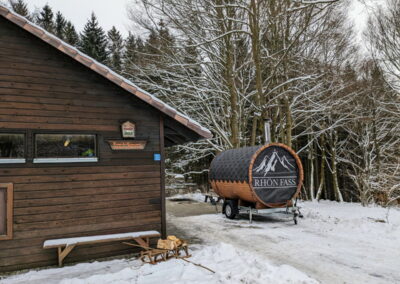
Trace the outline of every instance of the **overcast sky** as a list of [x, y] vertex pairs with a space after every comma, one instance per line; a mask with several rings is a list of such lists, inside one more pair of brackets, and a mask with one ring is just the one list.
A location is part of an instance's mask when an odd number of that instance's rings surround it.
[[47, 2], [53, 9], [54, 13], [59, 10], [69, 20], [75, 25], [78, 31], [82, 30], [92, 11], [95, 13], [101, 26], [107, 31], [114, 25], [125, 36], [127, 35], [130, 28], [130, 22], [127, 15], [127, 5], [133, 5], [133, 0], [28, 0], [29, 9], [33, 12], [35, 8], [42, 8]]
[[[80, 33], [82, 30], [92, 11], [94, 11], [101, 25], [107, 32], [114, 24], [117, 28], [126, 37], [130, 29], [135, 34], [140, 34], [139, 28], [132, 28], [132, 22], [128, 19], [127, 10], [127, 6], [135, 7], [134, 0], [28, 0], [27, 2], [31, 11], [32, 11], [36, 8], [41, 8], [47, 3], [53, 8], [54, 12], [60, 10], [69, 21], [70, 19]], [[365, 28], [366, 20], [368, 15], [368, 7], [373, 10], [379, 4], [386, 1], [380, 0], [347, 0], [351, 3], [348, 9], [349, 16], [353, 23], [356, 34], [356, 40], [362, 43], [361, 33]], [[367, 8], [364, 4], [367, 4]]]
[[361, 52], [368, 53], [369, 42], [363, 37], [363, 32], [365, 32], [367, 28], [368, 18], [371, 15], [376, 12], [379, 7], [386, 8], [386, 1], [382, 0], [352, 0], [347, 11], [349, 18], [352, 22], [352, 26], [355, 32], [355, 36], [354, 40], [359, 44], [361, 48]]

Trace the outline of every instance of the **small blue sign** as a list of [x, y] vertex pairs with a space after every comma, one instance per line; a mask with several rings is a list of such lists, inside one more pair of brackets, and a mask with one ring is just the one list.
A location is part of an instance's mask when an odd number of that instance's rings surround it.
[[154, 156], [154, 161], [161, 161], [161, 154], [157, 153], [155, 153]]

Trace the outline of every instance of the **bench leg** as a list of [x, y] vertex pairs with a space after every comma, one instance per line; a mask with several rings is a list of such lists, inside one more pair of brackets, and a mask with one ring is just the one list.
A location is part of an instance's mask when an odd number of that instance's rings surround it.
[[63, 261], [66, 257], [72, 250], [75, 246], [76, 245], [68, 245], [63, 249], [60, 247], [58, 247], [58, 261], [59, 267], [62, 267], [63, 263]]
[[148, 245], [142, 238], [134, 238], [135, 241], [141, 246], [145, 248], [149, 246]]

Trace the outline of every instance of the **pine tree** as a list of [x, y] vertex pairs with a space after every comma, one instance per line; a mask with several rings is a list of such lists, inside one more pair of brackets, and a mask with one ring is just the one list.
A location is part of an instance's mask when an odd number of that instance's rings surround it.
[[80, 50], [98, 61], [102, 63], [106, 63], [107, 57], [107, 49], [106, 51], [107, 43], [107, 38], [103, 29], [99, 25], [96, 17], [94, 13], [92, 13], [91, 17], [86, 24], [82, 33], [81, 34], [81, 40], [79, 46]]
[[67, 21], [66, 20], [60, 11], [58, 11], [56, 15], [55, 24], [55, 31], [54, 29], [55, 34], [58, 38], [63, 39], [65, 38], [65, 29]]
[[29, 20], [31, 20], [31, 16], [29, 11], [27, 5], [24, 0], [9, 0], [9, 3], [13, 11]]
[[111, 30], [108, 33], [108, 51], [109, 55], [108, 62], [108, 66], [118, 73], [121, 72], [122, 68], [122, 54], [124, 42], [122, 37], [119, 31], [113, 26]]
[[156, 31], [157, 30], [152, 28], [150, 31], [149, 37], [147, 39], [145, 44], [145, 48], [148, 54], [151, 55], [156, 55], [160, 54], [160, 40], [158, 36], [158, 32]]
[[53, 19], [54, 13], [53, 15], [52, 8], [47, 4], [46, 4], [39, 13], [36, 20], [37, 24], [49, 32], [54, 33], [54, 29], [55, 25]]
[[190, 39], [188, 40], [187, 40], [185, 45], [184, 48], [183, 62], [187, 65], [185, 68], [186, 71], [190, 73], [194, 77], [200, 76], [201, 72], [201, 67], [195, 63], [199, 62], [198, 61], [197, 59], [199, 55], [198, 51], [194, 45], [194, 42]]
[[174, 43], [174, 37], [170, 34], [169, 30], [164, 22], [165, 21], [160, 20], [157, 28], [152, 28], [148, 37], [145, 44], [145, 51], [146, 55], [145, 57], [148, 64], [154, 64], [156, 65], [163, 64], [158, 57], [162, 57], [163, 54], [170, 54], [174, 53], [173, 45]]
[[145, 46], [144, 42], [141, 37], [137, 37], [136, 42], [137, 58], [137, 62], [142, 62], [143, 55], [145, 52]]
[[[143, 57], [144, 59], [145, 48], [144, 43], [140, 36], [136, 37], [130, 33], [129, 34], [125, 41], [125, 46], [123, 56], [123, 67], [124, 73], [128, 75], [131, 74], [135, 74], [136, 77], [138, 73], [137, 68], [144, 66], [144, 62]], [[134, 79], [133, 77], [129, 79]]]
[[71, 45], [76, 46], [79, 44], [79, 36], [75, 29], [74, 25], [69, 21], [68, 21], [65, 26], [64, 33], [64, 40]]
[[128, 36], [125, 41], [125, 50], [123, 54], [124, 69], [128, 69], [126, 67], [133, 63], [137, 63], [137, 48], [135, 36], [133, 35], [129, 32]]
[[164, 52], [171, 52], [172, 48], [173, 50], [174, 39], [172, 35], [171, 35], [167, 26], [162, 19], [159, 23], [158, 25], [159, 27], [158, 32], [158, 36], [160, 43], [160, 49]]

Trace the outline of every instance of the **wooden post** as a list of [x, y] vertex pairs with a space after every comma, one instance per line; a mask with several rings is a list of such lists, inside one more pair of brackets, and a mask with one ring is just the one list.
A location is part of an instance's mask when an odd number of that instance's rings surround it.
[[58, 252], [58, 264], [60, 268], [62, 266], [62, 262], [61, 257], [62, 251], [61, 247], [59, 247], [57, 248]]
[[162, 116], [160, 116], [160, 150], [161, 154], [160, 169], [160, 177], [161, 179], [160, 183], [161, 197], [161, 237], [165, 239], [167, 235], [166, 228], [166, 219], [165, 188], [165, 152], [164, 147], [165, 149], [164, 134], [164, 120]]

